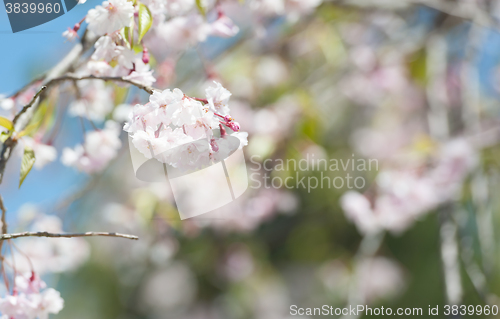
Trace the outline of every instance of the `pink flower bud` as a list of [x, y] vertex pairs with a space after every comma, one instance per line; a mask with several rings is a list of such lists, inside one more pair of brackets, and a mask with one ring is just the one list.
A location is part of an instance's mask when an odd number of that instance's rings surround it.
[[144, 47], [143, 51], [142, 62], [143, 60], [144, 64], [148, 64], [150, 59], [149, 53], [147, 49], [147, 48]]
[[230, 122], [228, 126], [234, 131], [237, 132], [240, 130], [240, 127], [238, 122]]
[[223, 124], [219, 124], [220, 129], [220, 133], [221, 137], [223, 137], [227, 136], [227, 134], [225, 128], [221, 125]]
[[81, 26], [81, 24], [80, 23], [76, 23], [74, 26], [73, 31], [77, 32], [80, 28]]

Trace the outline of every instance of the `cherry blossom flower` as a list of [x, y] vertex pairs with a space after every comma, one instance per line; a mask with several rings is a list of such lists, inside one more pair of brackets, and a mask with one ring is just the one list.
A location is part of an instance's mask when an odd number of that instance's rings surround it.
[[168, 90], [168, 89], [161, 92], [155, 92], [150, 97], [151, 104], [156, 110], [156, 114], [166, 126], [171, 123], [179, 127], [186, 125], [191, 125], [195, 124], [198, 117], [202, 117], [204, 112], [201, 102], [185, 97], [183, 92], [177, 88], [172, 91]]
[[123, 0], [109, 0], [111, 1], [106, 1], [92, 9], [87, 13], [86, 20], [88, 24], [88, 29], [98, 35], [102, 35], [108, 33], [112, 33], [129, 24], [134, 12], [134, 8], [131, 1]]
[[[223, 116], [212, 111], [210, 107], [217, 110], [225, 109], [225, 112], [229, 113], [228, 101], [231, 94], [218, 83], [217, 87], [207, 89], [207, 99], [197, 99], [186, 96], [180, 89], [156, 91], [149, 98], [150, 102], [145, 105], [137, 104], [129, 114], [129, 121], [124, 125], [124, 130], [128, 132], [135, 148], [147, 158], [155, 158], [159, 161], [167, 164], [181, 171], [190, 171], [206, 167], [225, 158], [237, 149], [247, 144], [247, 132], [233, 133], [234, 138], [230, 139], [222, 124], [226, 125], [235, 131], [239, 131], [239, 125], [228, 115]], [[220, 138], [214, 137], [213, 130], [219, 127], [221, 131]]]
[[161, 91], [156, 91], [150, 96], [149, 100], [152, 107], [156, 109], [156, 113], [155, 114], [160, 116], [166, 125], [170, 124], [171, 120], [167, 116], [166, 112], [167, 106], [173, 104], [180, 103], [184, 97], [184, 93], [179, 89], [175, 89], [172, 91], [168, 89]]
[[255, 0], [250, 3], [250, 8], [256, 12], [260, 14], [267, 15], [280, 15], [284, 14], [285, 10], [285, 0]]
[[14, 99], [10, 98], [6, 98], [4, 95], [0, 95], [0, 108], [1, 108], [8, 111], [9, 110], [10, 110], [15, 106], [15, 102]]
[[144, 3], [149, 9], [153, 17], [153, 21], [154, 25], [158, 25], [159, 21], [164, 21], [166, 16], [167, 10], [167, 6], [170, 1], [158, 0], [143, 0], [142, 3]]
[[112, 71], [112, 68], [107, 62], [103, 61], [89, 61], [86, 66], [87, 68], [87, 72], [89, 75], [93, 75], [98, 77], [111, 75]]
[[112, 37], [106, 35], [101, 37], [96, 41], [95, 46], [95, 51], [92, 56], [92, 59], [97, 60], [103, 60], [109, 62], [119, 55], [125, 48], [116, 44]]
[[77, 38], [78, 38], [78, 34], [77, 33], [74, 29], [70, 28], [67, 29], [67, 30], [62, 33], [62, 36], [66, 38], [68, 41], [72, 41]]
[[72, 166], [87, 173], [94, 173], [103, 170], [111, 160], [115, 158], [117, 154], [117, 150], [121, 147], [121, 142], [119, 138], [119, 124], [113, 121], [106, 121], [104, 130], [93, 131], [86, 134], [84, 144], [77, 145], [74, 149], [66, 148], [63, 151], [61, 160], [64, 165], [68, 166]]
[[450, 141], [443, 145], [432, 165], [424, 170], [411, 166], [404, 168], [382, 170], [377, 177], [377, 195], [370, 198], [354, 191], [350, 191], [344, 194], [341, 200], [341, 204], [348, 219], [354, 222], [361, 233], [368, 234], [387, 230], [397, 233], [404, 231], [414, 223], [418, 217], [430, 211], [443, 203], [453, 200], [459, 192], [464, 180], [477, 164], [477, 155], [470, 145], [462, 138]]
[[231, 94], [228, 90], [223, 87], [219, 82], [214, 81], [216, 86], [208, 87], [206, 90], [206, 96], [208, 103], [210, 107], [213, 112], [218, 113], [222, 115], [229, 115], [229, 109], [228, 105]]
[[81, 26], [83, 20], [78, 23], [75, 24], [73, 28], [70, 28], [62, 34], [67, 40], [72, 41], [76, 38], [78, 38], [78, 34], [77, 33]]
[[185, 131], [187, 135], [191, 136], [195, 140], [199, 139], [203, 137], [208, 137], [212, 136], [212, 130], [217, 128], [219, 124], [218, 120], [214, 116], [213, 112], [209, 111], [205, 111], [201, 117], [197, 117], [195, 123], [190, 125], [185, 125]]
[[240, 140], [240, 144], [239, 149], [243, 148], [244, 146], [248, 145], [248, 133], [246, 132], [235, 132], [230, 135], [233, 136], [239, 139]]
[[137, 55], [135, 54], [133, 50], [126, 48], [124, 48], [119, 56], [117, 57], [117, 61], [120, 66], [128, 70], [132, 70], [134, 67], [134, 61], [138, 59]]
[[118, 122], [126, 122], [128, 119], [129, 114], [133, 111], [133, 105], [127, 104], [121, 104], [117, 106], [116, 106], [113, 112], [113, 119]]
[[210, 26], [206, 23], [201, 15], [197, 14], [191, 14], [187, 16], [178, 16], [159, 25], [156, 29], [156, 33], [161, 42], [168, 44], [171, 49], [180, 51], [199, 42], [204, 42], [211, 31]]
[[211, 34], [216, 36], [223, 37], [227, 38], [235, 36], [239, 31], [239, 29], [229, 17], [223, 14], [219, 16], [219, 18], [210, 25], [211, 29]]
[[150, 68], [149, 64], [145, 64], [142, 60], [142, 59], [139, 58], [134, 60], [134, 68], [132, 72], [128, 75], [123, 78], [129, 80], [130, 80], [136, 83], [138, 83], [147, 86], [151, 86], [157, 80], [153, 77], [152, 73], [154, 72]]
[[166, 5], [167, 11], [170, 16], [174, 16], [183, 15], [187, 13], [195, 8], [195, 0], [168, 0], [167, 2], [166, 0]]
[[8, 295], [3, 298], [0, 298], [0, 312], [5, 315], [9, 318], [35, 318], [34, 309], [35, 308], [27, 298], [25, 294], [19, 294], [15, 295]]
[[128, 115], [128, 120], [124, 126], [124, 131], [132, 134], [140, 130], [146, 130], [146, 127], [149, 126], [155, 129], [160, 123], [161, 119], [158, 118], [157, 113], [155, 113], [155, 108], [152, 103], [148, 103], [144, 105], [138, 104], [134, 106]]
[[103, 81], [84, 80], [86, 81], [78, 81], [77, 85], [80, 91], [81, 98], [71, 103], [69, 107], [69, 114], [73, 116], [80, 116], [88, 118], [95, 121], [103, 121], [105, 117], [113, 108], [113, 101], [111, 96], [112, 92], [112, 88], [107, 87]]
[[361, 296], [359, 296], [369, 304], [370, 304], [377, 300], [393, 297], [402, 292], [405, 287], [405, 278], [403, 270], [399, 264], [392, 260], [382, 257], [373, 257], [361, 261], [356, 270], [356, 278], [352, 278], [356, 281], [358, 287], [357, 288]]
[[0, 312], [9, 318], [18, 319], [48, 319], [49, 313], [56, 314], [64, 307], [64, 302], [60, 295], [60, 293], [52, 288], [45, 289], [46, 284], [40, 280], [37, 274], [31, 272], [24, 275], [18, 275], [15, 279], [17, 291], [12, 295], [8, 295], [0, 299]]
[[133, 144], [145, 157], [150, 158], [156, 157], [163, 162], [168, 162], [170, 154], [165, 153], [170, 149], [188, 142], [193, 141], [193, 139], [189, 137], [179, 128], [173, 130], [169, 127], [163, 128], [158, 131], [148, 126], [145, 131], [138, 131], [133, 136]]
[[202, 117], [202, 103], [188, 98], [184, 99], [177, 103], [170, 104], [167, 109], [167, 115], [171, 115], [172, 123], [177, 126], [190, 125], [195, 124], [198, 117]]

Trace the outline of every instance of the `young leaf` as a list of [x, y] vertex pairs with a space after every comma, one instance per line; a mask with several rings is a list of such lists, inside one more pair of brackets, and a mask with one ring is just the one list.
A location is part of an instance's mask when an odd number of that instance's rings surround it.
[[13, 124], [9, 119], [0, 116], [0, 126], [2, 126], [9, 130], [9, 131], [13, 129]]
[[196, 0], [196, 5], [201, 14], [204, 16], [206, 15], [205, 9], [202, 3], [202, 0]]
[[28, 135], [34, 131], [39, 127], [40, 123], [39, 121], [38, 123], [34, 123], [29, 125], [23, 130], [17, 134], [17, 137], [21, 137], [27, 135]]
[[138, 22], [139, 23], [138, 28], [138, 43], [140, 43], [142, 39], [148, 31], [152, 25], [153, 21], [153, 18], [151, 13], [148, 7], [142, 3], [139, 3]]
[[13, 134], [5, 132], [1, 132], [0, 135], [0, 141], [1, 143], [5, 143], [5, 141]]
[[27, 147], [25, 147], [21, 165], [20, 176], [19, 189], [21, 186], [28, 174], [31, 170], [35, 162], [35, 156], [34, 152], [31, 148]]
[[131, 47], [129, 36], [129, 27], [123, 27], [120, 32], [122, 37], [123, 38], [125, 43], [128, 48], [132, 48]]

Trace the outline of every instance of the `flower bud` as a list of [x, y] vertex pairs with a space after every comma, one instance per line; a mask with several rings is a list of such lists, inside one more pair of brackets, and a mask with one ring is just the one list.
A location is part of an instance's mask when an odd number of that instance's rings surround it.
[[222, 124], [219, 124], [220, 129], [220, 133], [221, 137], [223, 137], [227, 136], [226, 130], [225, 129]]
[[144, 64], [148, 64], [150, 59], [149, 53], [146, 47], [144, 47], [143, 52], [142, 60]]
[[228, 126], [234, 131], [237, 132], [240, 130], [240, 127], [238, 122], [230, 122]]

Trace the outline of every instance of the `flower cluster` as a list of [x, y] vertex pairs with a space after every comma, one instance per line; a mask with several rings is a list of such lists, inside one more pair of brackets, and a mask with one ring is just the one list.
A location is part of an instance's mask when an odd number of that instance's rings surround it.
[[[239, 132], [239, 124], [233, 120], [229, 114], [229, 98], [231, 93], [215, 81], [216, 86], [206, 89], [206, 99], [198, 99], [187, 96], [180, 89], [157, 91], [150, 96], [149, 103], [144, 105], [136, 104], [129, 116], [129, 121], [124, 125], [124, 130], [128, 132], [134, 146], [147, 158], [154, 158], [173, 167], [184, 171], [208, 166], [212, 163], [225, 158], [237, 148], [240, 148], [247, 144], [247, 133]], [[227, 136], [233, 136], [239, 139], [238, 145], [232, 145]], [[226, 127], [232, 132], [228, 135]], [[213, 131], [219, 128], [219, 132]]]
[[64, 302], [60, 295], [60, 293], [52, 288], [46, 288], [46, 284], [33, 272], [22, 275], [18, 275], [15, 279], [15, 285], [13, 294], [0, 299], [0, 311], [6, 318], [13, 319], [47, 319], [50, 313], [57, 314], [63, 308]]
[[341, 203], [348, 218], [354, 221], [361, 233], [375, 233], [384, 229], [398, 233], [403, 231], [413, 224], [415, 219], [435, 208], [439, 205], [454, 199], [460, 190], [464, 180], [471, 171], [477, 164], [477, 154], [468, 142], [462, 139], [451, 141], [444, 145], [431, 166], [427, 167], [408, 167], [397, 169], [386, 169], [378, 174], [376, 186], [376, 196], [369, 194], [363, 195], [354, 191], [347, 192], [342, 198]]
[[76, 168], [87, 173], [94, 173], [100, 171], [106, 167], [110, 161], [116, 157], [118, 149], [120, 148], [122, 144], [119, 135], [120, 129], [119, 124], [110, 120], [105, 123], [104, 129], [86, 133], [85, 137], [85, 141], [83, 144], [79, 144], [74, 148], [65, 148], [63, 151], [61, 160], [64, 165], [77, 167]]
[[[217, 18], [209, 24], [198, 11], [194, 1], [165, 1], [148, 0], [143, 3], [124, 0], [109, 0], [88, 11], [85, 19], [92, 34], [99, 37], [95, 43], [95, 51], [90, 60], [83, 67], [78, 70], [78, 74], [85, 75], [123, 77], [125, 79], [150, 87], [156, 80], [149, 65], [150, 57], [148, 46], [154, 47], [158, 40], [167, 40], [169, 49], [177, 52], [197, 43], [205, 41], [209, 35], [224, 37], [233, 37], [239, 32], [239, 28], [224, 13], [219, 7], [217, 11]], [[139, 17], [139, 6], [146, 6], [148, 15], [153, 27], [143, 42], [133, 43], [139, 36], [138, 32], [143, 25]], [[77, 33], [81, 26], [82, 21], [64, 32], [63, 36], [71, 41], [78, 37]], [[137, 47], [142, 47], [139, 52], [135, 51]], [[157, 58], [163, 58], [160, 53]]]

